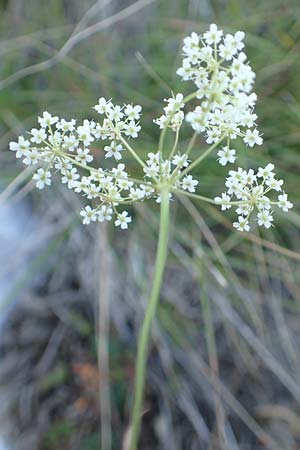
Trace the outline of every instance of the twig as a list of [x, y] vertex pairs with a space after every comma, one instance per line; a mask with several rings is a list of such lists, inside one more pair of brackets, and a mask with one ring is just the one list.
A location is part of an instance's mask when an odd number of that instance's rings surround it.
[[18, 71], [1, 81], [0, 82], [0, 89], [3, 89], [23, 78], [29, 75], [32, 75], [48, 69], [58, 64], [77, 44], [93, 35], [94, 34], [107, 28], [112, 25], [117, 23], [131, 16], [156, 0], [139, 0], [128, 7], [123, 9], [117, 13], [96, 23], [74, 35], [72, 35], [56, 54], [51, 58], [44, 61], [24, 68]]

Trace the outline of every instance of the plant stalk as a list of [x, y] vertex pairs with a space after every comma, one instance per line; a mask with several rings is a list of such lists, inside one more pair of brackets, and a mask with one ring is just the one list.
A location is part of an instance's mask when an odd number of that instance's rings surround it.
[[169, 190], [165, 188], [161, 190], [160, 219], [159, 237], [158, 241], [156, 257], [154, 277], [150, 296], [142, 326], [139, 334], [135, 373], [136, 373], [133, 409], [130, 430], [130, 446], [128, 450], [137, 450], [138, 441], [141, 427], [142, 409], [144, 394], [146, 371], [146, 367], [151, 330], [151, 326], [154, 318], [159, 300], [163, 276], [166, 263], [167, 255], [169, 224]]

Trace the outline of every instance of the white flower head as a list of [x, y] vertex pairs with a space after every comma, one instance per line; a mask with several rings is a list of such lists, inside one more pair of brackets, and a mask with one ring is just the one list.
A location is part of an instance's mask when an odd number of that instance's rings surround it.
[[115, 144], [117, 143], [113, 141], [109, 146], [105, 146], [104, 149], [105, 153], [106, 151], [105, 157], [108, 158], [114, 157], [116, 161], [121, 160], [122, 158], [121, 152], [124, 150], [123, 146], [120, 144]]
[[283, 193], [278, 196], [278, 207], [282, 209], [285, 212], [289, 212], [287, 211], [293, 207], [293, 202], [292, 204], [289, 200], [288, 202], [288, 197], [286, 193]]
[[107, 101], [104, 97], [102, 97], [98, 99], [98, 104], [94, 106], [94, 109], [101, 115], [106, 113], [112, 108], [112, 104], [110, 100]]
[[[85, 119], [79, 126], [74, 118], [69, 120], [53, 116], [46, 110], [38, 120], [38, 128], [32, 128], [27, 139], [22, 136], [8, 146], [24, 164], [38, 166], [33, 178], [39, 190], [52, 183], [51, 172], [58, 172], [62, 183], [93, 202], [93, 206], [87, 205], [80, 213], [85, 224], [97, 221], [112, 220], [117, 227], [127, 229], [131, 219], [127, 211], [119, 212], [121, 205], [153, 199], [161, 203], [161, 190], [167, 187], [170, 201], [173, 194], [181, 193], [219, 205], [222, 212], [233, 207], [238, 217], [232, 226], [238, 230], [249, 231], [251, 220], [268, 229], [273, 225], [273, 209], [279, 208], [286, 213], [293, 205], [283, 190], [283, 180], [275, 178], [274, 165], [270, 163], [256, 171], [239, 167], [235, 170], [230, 170], [225, 182], [225, 191], [213, 200], [195, 193], [199, 182], [190, 172], [209, 155], [215, 155], [222, 167], [236, 162], [237, 152], [231, 142], [240, 137], [246, 146], [251, 148], [264, 142], [257, 127], [255, 109], [257, 95], [252, 91], [255, 75], [249, 63], [244, 47], [244, 32], [238, 31], [233, 34], [226, 34], [215, 24], [211, 24], [208, 31], [200, 34], [194, 32], [183, 40], [183, 57], [181, 66], [176, 72], [182, 80], [194, 85], [191, 92], [184, 96], [181, 92], [173, 93], [164, 102], [162, 115], [153, 121], [162, 130], [158, 146], [145, 157], [135, 146], [128, 143], [128, 139], [137, 139], [141, 128], [140, 123], [142, 107], [129, 102], [119, 105], [101, 96], [93, 109], [98, 113], [98, 120]], [[124, 163], [119, 161], [127, 154], [140, 164], [141, 178], [131, 178]], [[181, 142], [182, 134], [181, 129], [184, 119], [194, 132], [190, 143]], [[210, 146], [206, 149], [197, 149], [200, 139], [196, 142], [197, 134], [202, 134], [202, 140]], [[98, 147], [105, 159], [112, 158], [108, 163], [103, 159], [94, 157]], [[169, 146], [170, 130], [174, 133], [172, 147]]]
[[259, 226], [263, 226], [268, 229], [272, 226], [273, 218], [273, 217], [269, 210], [266, 210], [264, 209], [258, 212], [260, 213], [257, 214], [257, 218], [258, 224]]
[[97, 212], [96, 210], [91, 208], [92, 207], [88, 205], [82, 210], [81, 210], [80, 214], [83, 218], [83, 224], [88, 225], [92, 222], [95, 222], [97, 219]]
[[245, 135], [244, 139], [243, 139], [247, 146], [248, 145], [250, 147], [254, 147], [255, 144], [260, 145], [262, 145], [263, 141], [262, 137], [259, 134], [258, 130], [256, 129], [252, 130], [247, 130]]
[[50, 186], [51, 184], [51, 174], [49, 171], [42, 169], [44, 168], [39, 168], [35, 174], [33, 176], [33, 180], [37, 181], [36, 182], [36, 187], [41, 190], [42, 189], [46, 186]]
[[221, 205], [221, 210], [224, 211], [231, 208], [230, 201], [231, 199], [229, 195], [225, 193], [223, 193], [222, 192], [221, 197], [215, 197], [214, 200], [216, 204]]
[[31, 130], [31, 134], [32, 136], [30, 140], [31, 140], [31, 142], [38, 144], [42, 143], [45, 139], [46, 141], [47, 135], [44, 129], [45, 128], [38, 129], [34, 128], [32, 129]]
[[191, 175], [188, 175], [184, 177], [182, 181], [181, 186], [183, 190], [187, 190], [188, 192], [193, 193], [195, 192], [195, 189], [199, 182], [197, 180], [193, 179]]
[[133, 219], [129, 216], [127, 211], [123, 211], [120, 215], [119, 213], [116, 220], [115, 219], [115, 224], [118, 228], [119, 225], [121, 229], [127, 229], [128, 227], [128, 222], [129, 224], [132, 220]]
[[9, 147], [11, 151], [15, 151], [16, 153], [16, 157], [19, 158], [23, 157], [24, 156], [28, 153], [30, 147], [30, 143], [27, 139], [26, 141], [23, 136], [21, 136], [18, 138], [18, 142], [10, 142]]
[[246, 232], [250, 231], [249, 220], [247, 219], [243, 216], [238, 216], [238, 221], [233, 223], [233, 227], [237, 229], [239, 231], [246, 231]]
[[226, 146], [221, 149], [223, 150], [219, 150], [217, 154], [219, 157], [218, 161], [222, 166], [226, 166], [228, 162], [229, 163], [234, 163], [236, 159], [236, 151], [235, 149], [231, 149], [227, 146]]
[[203, 37], [207, 44], [211, 45], [220, 42], [221, 38], [223, 34], [223, 31], [218, 29], [217, 25], [213, 24], [211, 24], [209, 30], [210, 31], [205, 32], [203, 36]]
[[128, 119], [132, 121], [133, 120], [139, 120], [141, 115], [142, 107], [139, 105], [135, 105], [135, 106], [128, 104], [130, 105], [126, 105], [124, 112]]
[[41, 127], [43, 128], [50, 127], [57, 122], [58, 122], [59, 118], [56, 116], [53, 117], [49, 112], [46, 111], [44, 112], [42, 117], [38, 117], [38, 121]]

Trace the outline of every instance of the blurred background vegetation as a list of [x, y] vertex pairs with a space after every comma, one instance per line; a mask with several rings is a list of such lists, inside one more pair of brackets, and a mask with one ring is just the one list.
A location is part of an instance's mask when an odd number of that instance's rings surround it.
[[[102, 429], [102, 443], [112, 441], [112, 449], [121, 449], [130, 411], [137, 334], [151, 281], [157, 229], [157, 205], [145, 204], [134, 209], [135, 221], [128, 232], [119, 232], [111, 227], [82, 226], [77, 216], [83, 201], [57, 183], [41, 193], [34, 190], [29, 176], [8, 150], [8, 142], [36, 124], [36, 117], [44, 110], [69, 118], [95, 117], [91, 108], [100, 96], [112, 97], [116, 103], [133, 102], [143, 105], [142, 137], [139, 141], [140, 155], [155, 149], [159, 132], [151, 120], [161, 114], [162, 100], [171, 90], [188, 92], [175, 73], [180, 61], [182, 38], [191, 31], [202, 32], [213, 22], [228, 32], [245, 30], [247, 55], [257, 75], [255, 90], [258, 95], [257, 114], [265, 142], [263, 148], [239, 152], [240, 166], [256, 168], [272, 159], [295, 206], [288, 216], [277, 215], [276, 227], [266, 232], [258, 230], [246, 235], [233, 231], [229, 217], [214, 207], [176, 199], [173, 205], [169, 261], [150, 352], [148, 382], [140, 450], [191, 450], [298, 450], [300, 446], [300, 268], [299, 170], [300, 166], [300, 6], [298, 0], [172, 0], [100, 0], [96, 2], [89, 0], [0, 0], [0, 44], [0, 234], [1, 252], [0, 284], [1, 310], [0, 366], [1, 432], [12, 440], [12, 450], [55, 450], [63, 446], [67, 449], [93, 450], [101, 448], [100, 417], [105, 425]], [[213, 156], [198, 174], [202, 189], [211, 197], [222, 191], [227, 170], [219, 166]], [[95, 147], [96, 162], [101, 160], [101, 148]], [[129, 161], [131, 175], [136, 169], [134, 162]], [[202, 142], [198, 139], [195, 152]]]

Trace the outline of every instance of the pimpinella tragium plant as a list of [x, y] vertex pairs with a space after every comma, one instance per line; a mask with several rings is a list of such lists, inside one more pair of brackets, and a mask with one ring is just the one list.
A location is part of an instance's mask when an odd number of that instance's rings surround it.
[[[126, 230], [132, 219], [126, 207], [135, 203], [153, 199], [160, 204], [160, 223], [155, 268], [152, 288], [138, 341], [135, 384], [131, 422], [129, 450], [136, 450], [140, 431], [142, 407], [146, 374], [146, 363], [151, 327], [158, 303], [167, 254], [170, 204], [173, 195], [186, 195], [198, 200], [218, 205], [224, 210], [234, 208], [238, 216], [232, 226], [240, 231], [250, 231], [251, 220], [266, 228], [273, 226], [273, 212], [277, 208], [287, 211], [293, 206], [283, 189], [283, 181], [276, 178], [272, 162], [256, 170], [245, 170], [240, 167], [230, 171], [225, 181], [226, 190], [215, 199], [201, 196], [201, 183], [193, 177], [192, 171], [214, 152], [219, 163], [223, 166], [234, 164], [238, 158], [234, 143], [239, 138], [250, 148], [264, 143], [256, 125], [257, 116], [254, 111], [257, 97], [252, 91], [255, 75], [244, 52], [244, 32], [238, 31], [233, 35], [224, 33], [213, 23], [205, 34], [193, 33], [184, 39], [182, 65], [177, 71], [178, 76], [191, 85], [191, 93], [185, 96], [181, 93], [177, 93], [166, 99], [162, 115], [153, 121], [161, 130], [158, 146], [143, 159], [132, 142], [139, 137], [142, 109], [140, 105], [126, 104], [120, 106], [102, 97], [94, 108], [100, 116], [100, 121], [85, 120], [79, 126], [75, 119], [65, 120], [45, 112], [38, 119], [39, 127], [31, 130], [25, 137], [20, 136], [17, 142], [10, 142], [10, 148], [27, 165], [38, 167], [33, 176], [38, 190], [51, 185], [53, 174], [57, 173], [64, 185], [87, 198], [89, 204], [80, 212], [84, 225], [93, 222], [113, 221], [116, 226]], [[106, 158], [114, 162], [113, 168], [96, 167], [89, 148], [100, 142]], [[142, 178], [134, 178], [127, 172], [123, 157], [127, 152], [135, 159], [143, 174]], [[192, 128], [191, 139], [183, 152], [178, 152], [181, 128], [185, 121]], [[206, 147], [193, 152], [196, 139], [199, 134], [205, 139]], [[165, 145], [167, 132], [174, 136], [172, 149]], [[186, 111], [191, 101], [195, 107]]]

